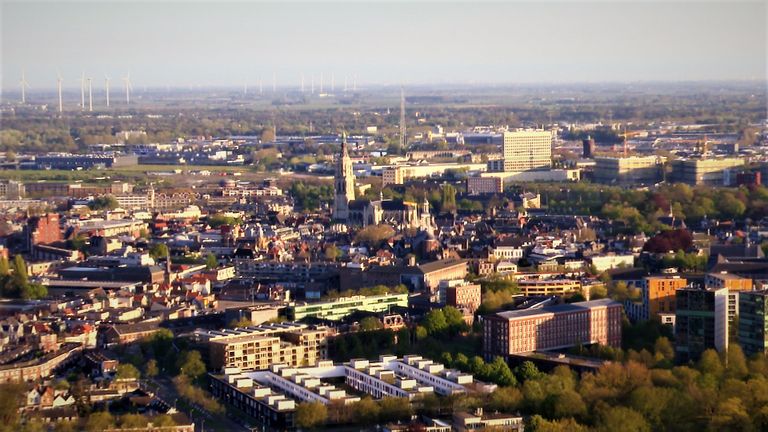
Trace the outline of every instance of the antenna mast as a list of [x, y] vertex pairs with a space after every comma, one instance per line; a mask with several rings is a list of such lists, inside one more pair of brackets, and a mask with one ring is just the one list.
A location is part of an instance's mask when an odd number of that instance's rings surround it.
[[407, 142], [406, 137], [406, 132], [405, 109], [405, 103], [404, 90], [401, 85], [400, 110], [400, 135], [399, 139], [400, 149], [402, 152], [406, 147]]

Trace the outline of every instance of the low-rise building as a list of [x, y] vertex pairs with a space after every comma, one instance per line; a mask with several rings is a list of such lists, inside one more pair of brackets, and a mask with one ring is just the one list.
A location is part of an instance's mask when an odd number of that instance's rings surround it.
[[445, 291], [445, 305], [452, 306], [458, 308], [464, 308], [473, 314], [480, 306], [482, 300], [481, 297], [481, 286], [478, 284], [473, 284], [462, 280], [451, 283], [448, 281], [445, 282], [445, 288], [441, 287], [440, 289]]
[[26, 382], [35, 381], [49, 377], [58, 369], [75, 361], [79, 356], [82, 350], [82, 345], [78, 343], [64, 343], [57, 351], [46, 354], [41, 357], [21, 362], [0, 365], [0, 382]]
[[502, 413], [484, 413], [483, 408], [478, 408], [473, 413], [462, 411], [454, 413], [453, 418], [453, 431], [458, 432], [474, 432], [487, 431], [510, 432], [522, 432], [524, 429], [524, 418], [518, 415]]
[[464, 279], [468, 273], [468, 265], [466, 260], [460, 259], [445, 259], [431, 262], [407, 269], [401, 275], [401, 282], [416, 292], [422, 292], [429, 296], [429, 300], [434, 303], [439, 303], [439, 285], [442, 280], [449, 280]]
[[736, 172], [745, 165], [745, 159], [741, 158], [715, 158], [711, 159], [680, 159], [672, 161], [670, 165], [672, 170], [671, 177], [674, 181], [694, 185], [728, 186], [736, 180]]
[[599, 183], [612, 184], [653, 184], [661, 180], [662, 168], [662, 159], [657, 156], [630, 156], [626, 157], [595, 157], [594, 180]]
[[377, 313], [389, 311], [393, 307], [408, 307], [408, 296], [407, 292], [402, 294], [389, 294], [370, 296], [361, 296], [343, 297], [329, 301], [321, 302], [299, 304], [295, 303], [290, 305], [286, 308], [286, 314], [289, 320], [293, 321], [300, 320], [307, 317], [312, 317], [330, 320], [338, 320], [358, 311]]
[[468, 177], [466, 181], [467, 183], [467, 195], [480, 195], [502, 193], [504, 184], [502, 178], [498, 177]]
[[582, 293], [582, 285], [579, 280], [571, 279], [522, 279], [518, 281], [519, 292], [525, 296], [540, 296], [565, 295], [577, 293]]
[[108, 326], [102, 331], [100, 336], [102, 346], [109, 346], [132, 343], [151, 336], [160, 330], [159, 321], [149, 321], [130, 324], [117, 324]]

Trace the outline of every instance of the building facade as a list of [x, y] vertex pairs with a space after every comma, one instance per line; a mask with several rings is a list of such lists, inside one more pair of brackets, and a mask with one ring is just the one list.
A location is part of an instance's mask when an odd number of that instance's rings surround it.
[[486, 358], [491, 359], [497, 355], [508, 359], [510, 355], [543, 350], [551, 350], [591, 344], [598, 344], [619, 347], [621, 342], [622, 304], [609, 299], [596, 300], [531, 309], [501, 312], [484, 317], [483, 349]]
[[551, 168], [552, 150], [552, 132], [541, 130], [517, 130], [503, 132], [503, 149], [502, 153], [503, 161], [503, 172], [513, 172], [535, 170], [547, 170]]
[[63, 237], [60, 225], [60, 219], [58, 214], [54, 213], [48, 213], [42, 216], [35, 216], [28, 219], [25, 229], [25, 237], [27, 250], [32, 251], [36, 245], [46, 245], [62, 241]]
[[582, 293], [582, 285], [580, 280], [570, 279], [522, 279], [518, 281], [518, 286], [520, 293], [526, 296], [539, 296], [564, 295], [578, 293]]
[[594, 181], [598, 183], [611, 184], [652, 184], [661, 180], [662, 174], [662, 160], [656, 156], [631, 156], [627, 157], [595, 157]]
[[706, 349], [715, 349], [722, 353], [726, 351], [728, 346], [728, 290], [724, 288], [718, 289], [680, 289], [676, 291], [675, 334], [675, 345], [676, 355], [680, 361], [685, 362], [698, 359]]
[[636, 322], [653, 319], [660, 320], [663, 315], [674, 314], [676, 302], [676, 290], [687, 287], [687, 279], [679, 276], [650, 276], [644, 278], [637, 288], [640, 290], [640, 297], [637, 301], [627, 300], [625, 308], [628, 317], [631, 321]]
[[478, 309], [481, 303], [481, 286], [478, 284], [474, 284], [467, 282], [457, 284], [447, 284], [445, 291], [445, 305], [452, 306], [458, 308], [464, 308], [473, 313]]
[[739, 296], [739, 302], [738, 341], [746, 356], [751, 356], [758, 353], [763, 354], [768, 353], [768, 320], [766, 320], [766, 313], [768, 313], [768, 291], [763, 290], [759, 291], [742, 292]]
[[286, 308], [286, 313], [289, 320], [294, 321], [309, 317], [332, 320], [338, 320], [351, 314], [358, 311], [362, 311], [376, 313], [389, 311], [393, 307], [402, 307], [407, 308], [408, 304], [408, 293], [402, 294], [390, 294], [371, 296], [363, 296], [343, 297], [331, 301], [291, 305]]
[[467, 195], [478, 195], [502, 193], [503, 191], [503, 179], [499, 177], [467, 177]]
[[327, 357], [327, 343], [328, 329], [322, 326], [311, 326], [295, 323], [280, 323], [282, 324], [264, 325], [238, 329], [228, 329], [217, 331], [197, 332], [196, 336], [208, 345], [211, 365], [216, 370], [227, 368], [238, 368], [242, 370], [260, 370], [267, 369], [273, 364], [285, 364], [293, 366], [313, 365]]
[[[674, 181], [694, 185], [728, 186], [735, 180], [736, 169], [737, 170], [745, 165], [745, 160], [741, 158], [716, 158], [714, 159], [680, 159], [671, 162], [672, 171], [671, 176]], [[734, 171], [734, 176], [730, 175], [730, 171]]]

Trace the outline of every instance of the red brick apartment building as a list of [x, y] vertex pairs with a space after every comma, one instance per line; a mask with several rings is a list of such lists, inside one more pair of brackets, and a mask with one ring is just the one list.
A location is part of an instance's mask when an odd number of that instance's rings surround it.
[[535, 309], [518, 310], [501, 312], [484, 317], [483, 347], [486, 358], [501, 356], [507, 358], [513, 354], [560, 349], [571, 347], [583, 344], [598, 344], [619, 347], [621, 342], [621, 328], [622, 304], [608, 299], [602, 299], [591, 301], [565, 304]]
[[60, 226], [59, 214], [54, 213], [49, 213], [42, 216], [35, 216], [28, 219], [25, 229], [26, 246], [28, 250], [32, 250], [33, 247], [40, 244], [45, 245], [55, 243], [61, 241], [63, 237]]

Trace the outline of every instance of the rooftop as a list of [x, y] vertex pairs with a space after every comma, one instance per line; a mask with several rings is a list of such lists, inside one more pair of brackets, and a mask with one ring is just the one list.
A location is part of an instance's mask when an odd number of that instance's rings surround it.
[[559, 313], [574, 312], [596, 308], [614, 306], [621, 306], [621, 304], [611, 299], [601, 299], [597, 300], [567, 304], [562, 304], [551, 306], [546, 306], [542, 308], [500, 312], [495, 315], [503, 318], [512, 319], [545, 314], [550, 313]]

